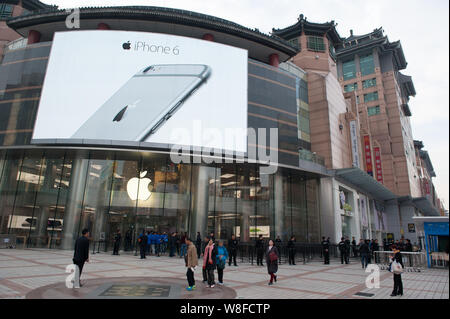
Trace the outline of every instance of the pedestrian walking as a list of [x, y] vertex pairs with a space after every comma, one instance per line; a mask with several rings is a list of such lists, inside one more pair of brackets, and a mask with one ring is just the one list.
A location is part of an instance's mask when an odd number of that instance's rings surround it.
[[391, 250], [392, 248], [393, 255], [391, 256], [392, 260], [391, 267], [391, 271], [393, 272], [393, 276], [394, 286], [391, 296], [403, 295], [403, 286], [402, 282], [401, 273], [403, 272], [404, 266], [402, 262], [402, 258], [400, 250], [399, 250], [397, 245], [392, 245]]
[[146, 252], [149, 256], [150, 255], [153, 253], [154, 243], [154, 238], [153, 231], [149, 232], [147, 232], [147, 239]]
[[366, 241], [365, 242], [362, 238], [360, 241], [359, 248], [360, 256], [361, 260], [362, 268], [367, 268], [368, 263], [369, 247], [368, 240]]
[[148, 242], [148, 237], [145, 232], [144, 229], [138, 239], [138, 241], [140, 248], [140, 259], [145, 259], [146, 257], [146, 253]]
[[226, 260], [228, 259], [228, 254], [229, 256], [227, 249], [226, 249], [222, 240], [221, 239], [218, 243], [216, 259], [217, 270], [218, 274], [218, 283], [219, 285], [223, 285], [223, 275], [226, 264]]
[[259, 237], [256, 241], [255, 247], [256, 251], [257, 259], [257, 265], [263, 266], [264, 247], [264, 240], [262, 235], [259, 235]]
[[196, 288], [195, 284], [195, 280], [194, 273], [196, 268], [198, 264], [198, 259], [197, 250], [196, 248], [189, 237], [185, 239], [185, 243], [187, 244], [187, 251], [185, 259], [185, 264], [187, 268], [187, 273], [186, 273], [188, 284], [188, 288], [187, 286], [186, 290], [191, 291], [195, 289]]
[[239, 242], [236, 238], [234, 234], [232, 234], [231, 238], [228, 243], [229, 253], [230, 253], [229, 258], [229, 266], [231, 266], [232, 262], [233, 260], [234, 262], [234, 266], [237, 266], [236, 258], [237, 256], [237, 252], [239, 244]]
[[295, 262], [295, 256], [296, 252], [295, 243], [296, 241], [295, 236], [291, 236], [290, 240], [289, 240], [287, 245], [288, 251], [289, 266], [290, 265], [296, 265]]
[[120, 229], [118, 229], [117, 232], [114, 237], [113, 255], [119, 255], [119, 250], [121, 242], [121, 236]]
[[197, 232], [196, 243], [197, 255], [200, 256], [201, 256], [202, 240], [200, 232]]
[[85, 262], [89, 262], [89, 233], [88, 229], [82, 229], [82, 236], [77, 239], [75, 243], [74, 251], [73, 262], [77, 266], [79, 270], [77, 279], [74, 283], [74, 288], [79, 288], [82, 286], [81, 281], [81, 276], [83, 268]]
[[278, 265], [279, 253], [277, 248], [274, 244], [273, 240], [270, 239], [268, 245], [266, 257], [266, 262], [268, 270], [268, 272], [270, 276], [270, 280], [268, 284], [269, 285], [273, 285], [273, 281], [277, 282], [277, 278], [276, 274], [278, 270]]
[[324, 264], [328, 264], [330, 263], [329, 254], [329, 240], [326, 240], [325, 237], [322, 237], [322, 243], [321, 241], [323, 255], [324, 259]]
[[216, 267], [216, 259], [217, 251], [214, 242], [212, 238], [210, 238], [208, 244], [205, 249], [203, 259], [203, 267], [206, 271], [208, 288], [214, 288], [215, 286], [214, 275], [214, 271]]

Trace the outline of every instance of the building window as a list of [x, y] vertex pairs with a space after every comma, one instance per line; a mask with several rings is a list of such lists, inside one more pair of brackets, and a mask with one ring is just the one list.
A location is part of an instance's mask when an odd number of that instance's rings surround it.
[[307, 48], [310, 50], [318, 52], [325, 52], [325, 48], [324, 39], [321, 37], [310, 36], [308, 37]]
[[346, 80], [350, 79], [355, 78], [356, 75], [356, 71], [355, 64], [354, 60], [350, 60], [352, 61], [343, 62], [343, 79]]
[[374, 78], [372, 79], [367, 80], [363, 81], [362, 80], [362, 84], [363, 88], [367, 88], [371, 87], [376, 86], [376, 78]]
[[344, 91], [346, 92], [350, 92], [354, 91], [358, 89], [358, 87], [357, 83], [352, 83], [354, 84], [348, 84], [344, 86]]
[[298, 39], [299, 38], [293, 38], [287, 41], [293, 46], [300, 49], [300, 45]]
[[13, 9], [13, 5], [4, 4], [0, 4], [0, 19], [4, 19], [8, 18], [12, 16]]
[[360, 57], [360, 63], [361, 75], [363, 76], [371, 74], [375, 73], [374, 72], [374, 64], [373, 55], [371, 54], [368, 55]]
[[374, 101], [378, 100], [378, 93], [376, 90], [375, 92], [371, 92], [371, 93], [364, 94], [364, 100], [365, 104], [367, 102]]
[[368, 107], [368, 116], [372, 116], [375, 115], [380, 114], [380, 106], [375, 106], [373, 107]]

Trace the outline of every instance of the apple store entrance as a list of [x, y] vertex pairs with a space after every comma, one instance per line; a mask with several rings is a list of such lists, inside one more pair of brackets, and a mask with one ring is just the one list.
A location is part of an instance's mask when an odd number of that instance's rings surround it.
[[268, 176], [260, 175], [258, 166], [254, 164], [226, 164], [211, 166], [200, 164], [173, 164], [167, 154], [151, 152], [66, 149], [52, 148], [46, 149], [30, 148], [17, 150], [0, 150], [0, 234], [15, 234], [19, 244], [23, 242], [29, 248], [50, 248], [73, 249], [74, 242], [84, 227], [90, 230], [92, 243], [102, 244], [101, 249], [111, 250], [115, 233], [120, 230], [122, 237], [121, 250], [135, 251], [137, 238], [142, 230], [162, 232], [186, 232], [193, 237], [198, 231], [203, 235], [214, 230], [216, 238], [227, 239], [234, 233], [244, 242], [251, 241], [258, 230], [266, 237], [280, 235], [284, 241], [293, 233], [299, 242], [320, 242], [320, 225], [317, 201], [318, 195], [318, 178], [301, 171], [281, 169], [275, 174]]

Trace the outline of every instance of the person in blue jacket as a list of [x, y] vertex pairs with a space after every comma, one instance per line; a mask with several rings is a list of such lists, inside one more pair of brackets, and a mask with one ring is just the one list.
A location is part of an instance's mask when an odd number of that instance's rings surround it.
[[223, 285], [223, 272], [225, 268], [226, 262], [228, 258], [228, 252], [222, 240], [221, 239], [217, 248], [216, 261], [218, 276], [219, 285]]
[[166, 253], [167, 246], [168, 240], [168, 236], [166, 232], [164, 232], [162, 236], [162, 252], [165, 253]]
[[155, 253], [158, 257], [160, 256], [161, 246], [162, 239], [162, 235], [158, 234], [160, 233], [155, 233]]

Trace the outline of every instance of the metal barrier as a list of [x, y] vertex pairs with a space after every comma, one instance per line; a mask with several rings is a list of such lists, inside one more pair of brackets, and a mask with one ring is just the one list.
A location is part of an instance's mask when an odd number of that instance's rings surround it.
[[[107, 252], [107, 242], [104, 240], [100, 240], [98, 241], [93, 241], [93, 249], [92, 254], [100, 253], [100, 248], [102, 244], [105, 252]], [[97, 247], [97, 253], [95, 250]]]
[[[419, 272], [423, 269], [427, 267], [426, 254], [421, 252], [408, 252], [402, 251], [401, 254], [405, 272]], [[391, 257], [394, 253], [391, 251], [375, 251], [375, 258], [374, 262], [379, 265], [381, 270], [389, 270], [389, 265], [391, 261]]]
[[449, 266], [449, 254], [448, 254], [444, 252], [432, 252], [430, 255], [431, 267], [446, 268], [450, 267]]
[[9, 249], [16, 248], [16, 237], [15, 235], [5, 234], [0, 234], [0, 249], [3, 248]]

